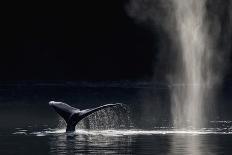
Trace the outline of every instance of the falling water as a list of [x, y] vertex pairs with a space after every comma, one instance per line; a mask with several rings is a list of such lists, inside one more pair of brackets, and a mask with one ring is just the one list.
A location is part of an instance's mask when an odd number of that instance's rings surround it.
[[[119, 107], [114, 107], [103, 109], [92, 114], [82, 120], [77, 124], [76, 128], [79, 129], [86, 129], [97, 130], [102, 129], [100, 130], [119, 129], [129, 129], [132, 125], [132, 123], [130, 117], [130, 112], [129, 108], [125, 105], [123, 105]], [[58, 129], [65, 129], [66, 127], [66, 123], [63, 118], [59, 117]]]
[[178, 34], [176, 34], [179, 41], [180, 47], [178, 55], [176, 73], [174, 80], [172, 80], [173, 88], [171, 92], [172, 100], [172, 114], [175, 128], [183, 128], [190, 127], [197, 128], [203, 126], [204, 110], [204, 104], [208, 104], [205, 99], [207, 95], [211, 95], [209, 87], [212, 86], [212, 77], [214, 77], [211, 63], [213, 50], [210, 46], [210, 39], [207, 34], [207, 24], [204, 19], [205, 15], [205, 0], [189, 0], [185, 1], [181, 0], [174, 0], [173, 2], [175, 10], [175, 14]]
[[85, 128], [95, 130], [97, 130], [102, 129], [100, 130], [107, 129], [128, 129], [131, 124], [129, 112], [129, 109], [125, 106], [121, 106], [123, 107], [116, 107], [103, 109], [92, 114], [81, 121], [77, 126], [78, 129]]

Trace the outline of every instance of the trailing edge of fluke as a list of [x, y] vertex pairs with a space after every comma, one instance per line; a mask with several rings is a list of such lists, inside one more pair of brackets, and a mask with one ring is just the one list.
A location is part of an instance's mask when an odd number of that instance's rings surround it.
[[75, 127], [77, 124], [79, 122], [84, 118], [93, 113], [102, 109], [108, 108], [109, 107], [118, 106], [122, 106], [122, 104], [120, 103], [112, 104], [108, 104], [104, 105], [94, 108], [82, 110], [75, 108], [67, 104], [62, 102], [50, 101], [49, 104], [52, 108], [53, 107], [56, 112], [65, 120], [67, 125], [66, 128], [66, 132], [73, 132], [75, 131]]

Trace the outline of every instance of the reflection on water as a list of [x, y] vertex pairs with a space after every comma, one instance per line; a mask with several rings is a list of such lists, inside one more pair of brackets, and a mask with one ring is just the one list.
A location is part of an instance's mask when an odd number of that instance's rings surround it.
[[[175, 155], [184, 154], [198, 155], [211, 154], [217, 154], [221, 151], [225, 152], [227, 151], [231, 151], [229, 146], [225, 146], [231, 144], [232, 140], [232, 132], [229, 130], [223, 131], [218, 128], [210, 129], [209, 128], [196, 131], [181, 130], [177, 131], [172, 129], [162, 130], [140, 130], [136, 129], [126, 130], [87, 130], [79, 129], [72, 133], [65, 133], [65, 129], [45, 129], [42, 131], [36, 132], [32, 132], [28, 130], [23, 129], [19, 129], [15, 132], [13, 134], [24, 136], [31, 136], [44, 138], [48, 138], [49, 150], [51, 154], [117, 154], [177, 154]], [[223, 138], [222, 142], [218, 141]]]
[[119, 137], [111, 137], [103, 136], [97, 135], [99, 136], [83, 135], [71, 135], [61, 134], [63, 135], [55, 136], [51, 136], [50, 139], [50, 152], [56, 154], [70, 154], [74, 153], [97, 154], [110, 154], [114, 153], [125, 154], [130, 153], [130, 149], [126, 149], [131, 147], [131, 137], [127, 136]]
[[[15, 147], [15, 152], [21, 152], [21, 154], [30, 154], [35, 151], [39, 154], [44, 154], [44, 152], [48, 152], [51, 154], [61, 154], [59, 155], [68, 154], [169, 154], [182, 155], [189, 154], [193, 155], [218, 154], [231, 154], [232, 150], [231, 146], [232, 142], [232, 121], [211, 121], [210, 128], [204, 128], [200, 130], [175, 130], [174, 128], [162, 127], [157, 127], [153, 130], [127, 129], [112, 129], [108, 130], [104, 129], [94, 129], [88, 130], [79, 128], [73, 133], [66, 133], [64, 129], [50, 129], [47, 125], [37, 126], [36, 128], [29, 126], [26, 128], [17, 128], [8, 136], [0, 136], [0, 144], [5, 145], [7, 151], [14, 151], [9, 148]], [[24, 150], [20, 150], [25, 147], [25, 143], [29, 147]], [[9, 141], [13, 143], [8, 147]], [[30, 150], [29, 148], [34, 148]]]
[[[206, 137], [208, 136], [192, 135], [187, 136], [181, 135], [173, 135], [171, 142], [171, 145], [170, 154], [178, 154], [178, 155], [184, 152], [186, 153], [184, 154], [199, 155], [203, 155], [208, 154], [212, 155], [214, 154], [212, 149], [214, 148], [207, 146], [208, 144], [207, 139]], [[209, 142], [215, 144], [214, 147], [216, 146], [216, 145], [214, 141], [210, 140], [212, 141]]]

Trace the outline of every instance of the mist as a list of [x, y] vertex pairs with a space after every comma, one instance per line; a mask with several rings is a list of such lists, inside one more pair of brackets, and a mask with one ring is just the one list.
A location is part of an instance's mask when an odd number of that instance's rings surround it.
[[[200, 0], [202, 1], [192, 0], [187, 1], [179, 0], [168, 1], [156, 0], [131, 0], [127, 7], [128, 14], [139, 24], [148, 27], [151, 31], [159, 40], [158, 51], [153, 51], [156, 55], [156, 60], [154, 64], [154, 72], [153, 81], [161, 81], [169, 84], [170, 106], [171, 119], [175, 128], [196, 128], [203, 127], [208, 119], [216, 119], [217, 113], [218, 96], [223, 82], [224, 77], [227, 73], [229, 64], [229, 58], [231, 51], [231, 31], [232, 5], [230, 1], [210, 0]], [[144, 103], [149, 99], [144, 98]]]

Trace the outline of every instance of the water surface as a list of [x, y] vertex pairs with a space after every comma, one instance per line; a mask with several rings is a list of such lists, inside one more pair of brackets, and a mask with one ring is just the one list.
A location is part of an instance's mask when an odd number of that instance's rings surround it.
[[[0, 90], [0, 155], [15, 154], [21, 154], [25, 155], [38, 154], [132, 154], [173, 154], [180, 155], [193, 154], [197, 155], [214, 154], [232, 154], [232, 125], [231, 116], [229, 113], [229, 104], [222, 102], [221, 106], [226, 107], [224, 113], [219, 114], [225, 118], [220, 117], [219, 120], [210, 121], [208, 126], [200, 130], [175, 130], [167, 123], [169, 104], [164, 101], [168, 100], [167, 90], [162, 88], [154, 90], [147, 87], [105, 87], [56, 86], [37, 86], [36, 87], [22, 86], [18, 87], [14, 86], [8, 86]], [[53, 109], [47, 105], [50, 100], [64, 101], [78, 108], [92, 107], [110, 103], [121, 102], [129, 106], [132, 114], [133, 126], [127, 129], [109, 128], [94, 129], [88, 130], [85, 128], [77, 128], [76, 132], [72, 134], [65, 133], [65, 129], [59, 125], [60, 118]], [[140, 98], [141, 91], [145, 94], [146, 100]], [[158, 95], [159, 100], [155, 100]]]

